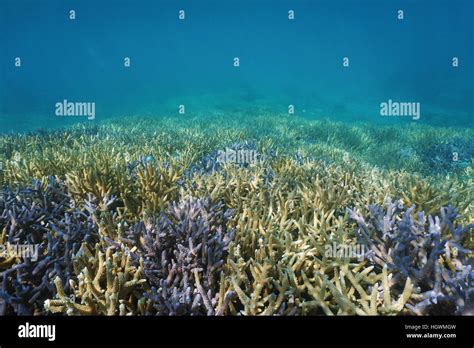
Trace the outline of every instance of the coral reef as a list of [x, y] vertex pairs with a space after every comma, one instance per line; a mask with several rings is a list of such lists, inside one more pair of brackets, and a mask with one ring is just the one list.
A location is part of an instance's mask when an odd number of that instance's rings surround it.
[[49, 299], [44, 302], [44, 309], [53, 313], [66, 313], [70, 315], [125, 315], [144, 314], [146, 310], [146, 300], [143, 295], [144, 289], [143, 283], [147, 282], [143, 277], [143, 267], [142, 260], [137, 261], [129, 251], [119, 250], [114, 251], [115, 247], [108, 247], [104, 255], [97, 243], [94, 255], [87, 244], [83, 244], [73, 261], [75, 272], [77, 279], [70, 279], [71, 294], [67, 294], [59, 277], [54, 278], [57, 299]]
[[[472, 270], [473, 259], [472, 252], [461, 245], [470, 230], [474, 228], [474, 223], [464, 227], [458, 225], [454, 227], [454, 221], [458, 216], [457, 210], [450, 206], [441, 208], [440, 215], [435, 217], [428, 216], [428, 225], [424, 212], [418, 212], [416, 220], [411, 216], [414, 206], [404, 211], [401, 202], [394, 202], [388, 201], [385, 212], [380, 206], [373, 205], [369, 206], [370, 216], [367, 222], [353, 210], [349, 210], [351, 218], [357, 222], [358, 228], [356, 232], [359, 242], [364, 243], [370, 251], [367, 256], [372, 264], [387, 268], [393, 272], [391, 282], [395, 287], [409, 278], [417, 292], [416, 298], [423, 300], [415, 305], [408, 305], [416, 314], [454, 314], [473, 313], [474, 287], [474, 274]], [[401, 218], [396, 217], [403, 211]]]
[[162, 214], [154, 221], [150, 219], [146, 224], [140, 222], [131, 227], [122, 240], [141, 251], [145, 258], [144, 265], [145, 274], [152, 289], [149, 295], [153, 302], [153, 306], [158, 314], [163, 315], [196, 314], [205, 314], [212, 315], [222, 312], [221, 307], [226, 305], [225, 298], [229, 298], [229, 292], [219, 292], [219, 276], [227, 251], [228, 246], [233, 237], [233, 230], [227, 230], [226, 226], [230, 211], [224, 212], [221, 204], [211, 205], [210, 199], [194, 199], [187, 197], [178, 203], [170, 204], [167, 212]]
[[423, 158], [436, 172], [445, 174], [468, 167], [472, 158], [474, 157], [474, 143], [472, 140], [460, 137], [454, 137], [439, 143], [433, 144], [424, 151]]
[[[473, 131], [427, 126], [396, 126], [350, 125], [322, 120], [315, 121], [269, 115], [264, 111], [250, 121], [246, 113], [181, 119], [169, 118], [123, 118], [93, 125], [78, 125], [60, 130], [0, 136], [0, 245], [37, 245], [37, 258], [0, 254], [0, 314], [35, 315], [401, 315], [472, 315], [473, 278], [474, 164], [472, 157]], [[234, 160], [232, 151], [257, 154], [257, 161]], [[327, 252], [339, 247], [346, 250], [364, 246], [364, 253]], [[222, 154], [230, 149], [230, 157], [222, 161]], [[458, 152], [459, 161], [452, 161], [452, 152]]]
[[46, 184], [35, 180], [31, 188], [13, 191], [9, 189], [2, 191], [0, 202], [0, 225], [2, 229], [0, 240], [1, 245], [37, 245], [35, 261], [30, 257], [22, 258], [18, 255], [6, 255], [0, 263], [1, 288], [0, 297], [3, 301], [1, 308], [1, 314], [13, 313], [23, 315], [30, 315], [42, 310], [43, 301], [55, 293], [51, 280], [57, 277], [59, 282], [67, 289], [73, 273], [72, 257], [79, 249], [83, 241], [91, 243], [98, 239], [91, 218], [77, 210], [71, 210], [71, 202], [64, 189], [54, 178], [50, 178]]

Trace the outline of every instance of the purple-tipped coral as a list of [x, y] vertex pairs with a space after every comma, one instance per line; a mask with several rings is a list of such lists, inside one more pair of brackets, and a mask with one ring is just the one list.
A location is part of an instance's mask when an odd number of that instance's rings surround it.
[[420, 315], [461, 314], [472, 313], [472, 309], [474, 297], [474, 274], [472, 268], [473, 259], [470, 255], [470, 251], [462, 247], [460, 243], [474, 225], [472, 224], [465, 227], [454, 226], [454, 221], [458, 216], [457, 211], [451, 206], [441, 208], [440, 217], [428, 216], [428, 224], [424, 212], [418, 212], [416, 221], [412, 216], [414, 206], [405, 211], [401, 202], [394, 202], [388, 201], [386, 209], [376, 205], [369, 205], [370, 214], [367, 221], [353, 210], [348, 210], [351, 218], [357, 222], [358, 227], [355, 232], [360, 243], [365, 244], [370, 250], [366, 256], [372, 263], [381, 266], [387, 266], [389, 270], [393, 272], [392, 285], [400, 287], [408, 277], [415, 286], [417, 305], [406, 304], [413, 312]]
[[25, 245], [35, 249], [35, 257], [22, 257], [22, 255], [7, 255], [2, 262], [0, 277], [1, 281], [0, 296], [0, 315], [8, 314], [29, 315], [39, 312], [42, 308], [44, 300], [54, 295], [56, 291], [51, 280], [58, 276], [66, 290], [69, 286], [69, 281], [73, 272], [72, 257], [79, 249], [82, 242], [93, 242], [97, 238], [93, 228], [93, 224], [89, 217], [77, 210], [71, 208], [71, 202], [64, 189], [51, 177], [48, 186], [44, 190], [39, 182], [35, 181], [31, 189], [17, 190], [5, 189], [0, 195], [0, 228], [3, 232], [0, 236], [0, 243], [16, 246]]
[[133, 226], [128, 232], [126, 242], [137, 246], [144, 254], [145, 274], [153, 290], [148, 295], [151, 300], [158, 315], [192, 315], [205, 314], [209, 315], [222, 314], [232, 294], [226, 294], [224, 299], [219, 298], [219, 276], [227, 251], [228, 246], [234, 235], [234, 231], [226, 229], [226, 224], [230, 216], [230, 211], [224, 211], [222, 203], [212, 205], [209, 199], [195, 199], [188, 197], [176, 203], [170, 204], [167, 213], [163, 213], [155, 220], [148, 220], [147, 224], [139, 223]]

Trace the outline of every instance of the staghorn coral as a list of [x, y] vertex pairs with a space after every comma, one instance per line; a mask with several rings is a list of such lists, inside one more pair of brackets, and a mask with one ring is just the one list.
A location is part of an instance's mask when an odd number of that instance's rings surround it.
[[[472, 249], [472, 239], [461, 227], [474, 223], [473, 164], [469, 150], [472, 129], [457, 130], [424, 126], [396, 126], [352, 125], [322, 120], [308, 120], [270, 114], [265, 109], [249, 122], [246, 113], [185, 118], [122, 118], [92, 125], [78, 125], [61, 130], [0, 137], [0, 183], [7, 194], [0, 196], [2, 242], [7, 242], [13, 223], [8, 211], [13, 210], [21, 224], [13, 229], [18, 242], [34, 240], [40, 244], [40, 263], [16, 258], [1, 259], [3, 314], [94, 313], [98, 314], [337, 315], [468, 314], [471, 310], [472, 274], [466, 249]], [[360, 217], [388, 214], [381, 207], [388, 197], [399, 197], [407, 207], [414, 205], [412, 221], [399, 208], [392, 216], [394, 229], [402, 229], [413, 222], [420, 236], [410, 242], [428, 254], [415, 257], [405, 254], [401, 246], [411, 234], [398, 233], [399, 240], [387, 238], [399, 247], [385, 250], [397, 267], [384, 266], [386, 262], [375, 263], [374, 254], [367, 254], [364, 259], [326, 255], [326, 248], [334, 244], [348, 246], [368, 244], [354, 227], [346, 207], [350, 207]], [[252, 164], [238, 163], [207, 168], [217, 160], [218, 150], [225, 150], [230, 144], [238, 149], [257, 150], [265, 159]], [[423, 229], [429, 236], [429, 215], [439, 214], [440, 237], [421, 237]], [[99, 267], [101, 260], [113, 272], [114, 285], [107, 287], [107, 272]], [[39, 179], [41, 192], [51, 190], [45, 197], [38, 196], [36, 188], [28, 188], [33, 178]], [[457, 149], [462, 163], [450, 165], [448, 154]], [[139, 282], [121, 293], [122, 277], [132, 282], [136, 276]], [[380, 249], [386, 241], [374, 232], [369, 240]], [[55, 176], [58, 193], [48, 188], [48, 176]], [[422, 228], [417, 217], [423, 210], [427, 220]], [[444, 167], [435, 169], [436, 154]], [[460, 215], [454, 219], [454, 210], [449, 205], [456, 207]], [[426, 279], [416, 280], [426, 272]]]
[[229, 243], [233, 237], [233, 230], [227, 230], [226, 224], [229, 217], [230, 211], [224, 211], [221, 203], [212, 205], [209, 199], [195, 199], [187, 197], [179, 202], [170, 204], [166, 214], [162, 213], [155, 221], [149, 219], [146, 224], [140, 223], [133, 226], [126, 234], [127, 238], [121, 238], [144, 253], [144, 270], [152, 289], [148, 296], [153, 302], [158, 315], [206, 314], [210, 315], [223, 314], [232, 293], [219, 291], [219, 275]]
[[97, 242], [94, 255], [85, 242], [73, 260], [74, 267], [77, 280], [70, 279], [70, 296], [65, 290], [59, 277], [54, 279], [57, 294], [55, 299], [47, 299], [44, 304], [45, 310], [54, 313], [65, 313], [69, 315], [125, 315], [144, 314], [147, 304], [143, 294], [146, 288], [146, 281], [143, 277], [143, 264], [142, 259], [137, 260], [137, 256], [127, 250], [119, 249], [113, 246], [108, 246], [104, 254]]
[[32, 188], [14, 191], [7, 189], [1, 193], [0, 206], [0, 225], [2, 232], [0, 236], [0, 244], [8, 243], [12, 245], [38, 245], [37, 260], [33, 260], [29, 257], [22, 259], [19, 254], [11, 256], [1, 262], [1, 284], [0, 296], [3, 300], [2, 314], [14, 313], [22, 315], [35, 313], [41, 310], [43, 301], [55, 293], [50, 281], [55, 277], [68, 288], [68, 283], [72, 276], [73, 270], [71, 259], [83, 241], [92, 242], [97, 238], [91, 219], [85, 214], [71, 208], [71, 202], [64, 189], [54, 178], [49, 178], [48, 183], [34, 182]]
[[305, 311], [315, 306], [321, 307], [326, 315], [342, 314], [373, 315], [379, 314], [388, 315], [398, 314], [402, 312], [406, 303], [412, 295], [413, 285], [408, 278], [398, 298], [392, 299], [393, 293], [390, 283], [390, 279], [386, 268], [384, 268], [379, 282], [373, 283], [369, 281], [369, 286], [362, 281], [369, 273], [373, 267], [366, 268], [361, 272], [355, 272], [345, 265], [339, 269], [335, 269], [335, 277], [331, 280], [325, 275], [317, 275], [311, 282], [303, 272], [303, 278], [304, 284], [313, 299], [312, 301], [304, 302], [303, 307]]
[[[246, 315], [299, 315], [318, 314], [333, 315], [396, 314], [405, 312], [404, 305], [412, 293], [412, 284], [407, 280], [401, 294], [396, 294], [389, 286], [387, 280], [389, 276], [386, 272], [376, 273], [373, 267], [365, 267], [365, 261], [357, 262], [350, 258], [336, 258], [328, 257], [325, 252], [325, 245], [335, 242], [343, 244], [352, 244], [351, 237], [347, 235], [345, 226], [347, 222], [345, 218], [336, 218], [332, 212], [314, 215], [312, 221], [281, 220], [280, 227], [275, 226], [270, 229], [260, 225], [257, 237], [244, 228], [248, 235], [237, 234], [236, 242], [232, 244], [228, 260], [227, 271], [231, 279], [232, 288], [236, 291], [239, 300], [231, 305], [231, 313]], [[251, 247], [255, 239], [256, 247]]]
[[[371, 251], [366, 255], [372, 264], [387, 267], [394, 273], [391, 283], [398, 285], [409, 278], [416, 289], [418, 300], [423, 300], [415, 305], [408, 305], [416, 314], [460, 314], [466, 311], [472, 311], [473, 302], [474, 273], [472, 269], [472, 253], [461, 245], [462, 241], [473, 227], [474, 223], [464, 227], [460, 225], [454, 226], [454, 221], [458, 216], [457, 210], [450, 206], [440, 209], [440, 215], [434, 218], [429, 214], [427, 223], [424, 211], [418, 212], [416, 221], [412, 216], [414, 206], [404, 211], [401, 201], [393, 202], [389, 200], [386, 204], [386, 210], [374, 204], [369, 207], [370, 213], [368, 221], [354, 211], [349, 209], [350, 217], [356, 221], [358, 226], [356, 232], [359, 242], [366, 244]], [[446, 232], [450, 236], [443, 237]]]

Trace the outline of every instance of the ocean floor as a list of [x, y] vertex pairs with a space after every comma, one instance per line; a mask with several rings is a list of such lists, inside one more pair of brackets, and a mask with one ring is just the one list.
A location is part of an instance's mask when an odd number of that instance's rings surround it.
[[[55, 130], [0, 135], [0, 244], [11, 246], [0, 258], [0, 314], [133, 315], [456, 315], [473, 314], [474, 286], [472, 230], [474, 226], [474, 130], [437, 127], [413, 122], [393, 126], [305, 119], [261, 110], [251, 115], [241, 112], [165, 117], [129, 117], [81, 123]], [[35, 246], [35, 257], [19, 257], [17, 248], [21, 246]]]

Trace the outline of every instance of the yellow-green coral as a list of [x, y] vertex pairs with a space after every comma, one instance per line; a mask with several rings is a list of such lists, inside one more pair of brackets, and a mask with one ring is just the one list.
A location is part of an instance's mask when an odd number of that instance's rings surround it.
[[57, 292], [57, 299], [50, 299], [45, 302], [45, 309], [53, 313], [65, 313], [69, 315], [126, 315], [143, 314], [145, 310], [146, 300], [143, 296], [145, 279], [144, 277], [142, 259], [137, 266], [133, 266], [130, 254], [122, 250], [113, 251], [110, 247], [106, 249], [105, 255], [97, 243], [94, 253], [90, 250], [88, 244], [83, 244], [79, 254], [72, 260], [77, 277], [77, 281], [71, 280], [70, 288], [73, 292], [69, 295], [65, 293], [59, 277], [54, 278], [54, 282]]

